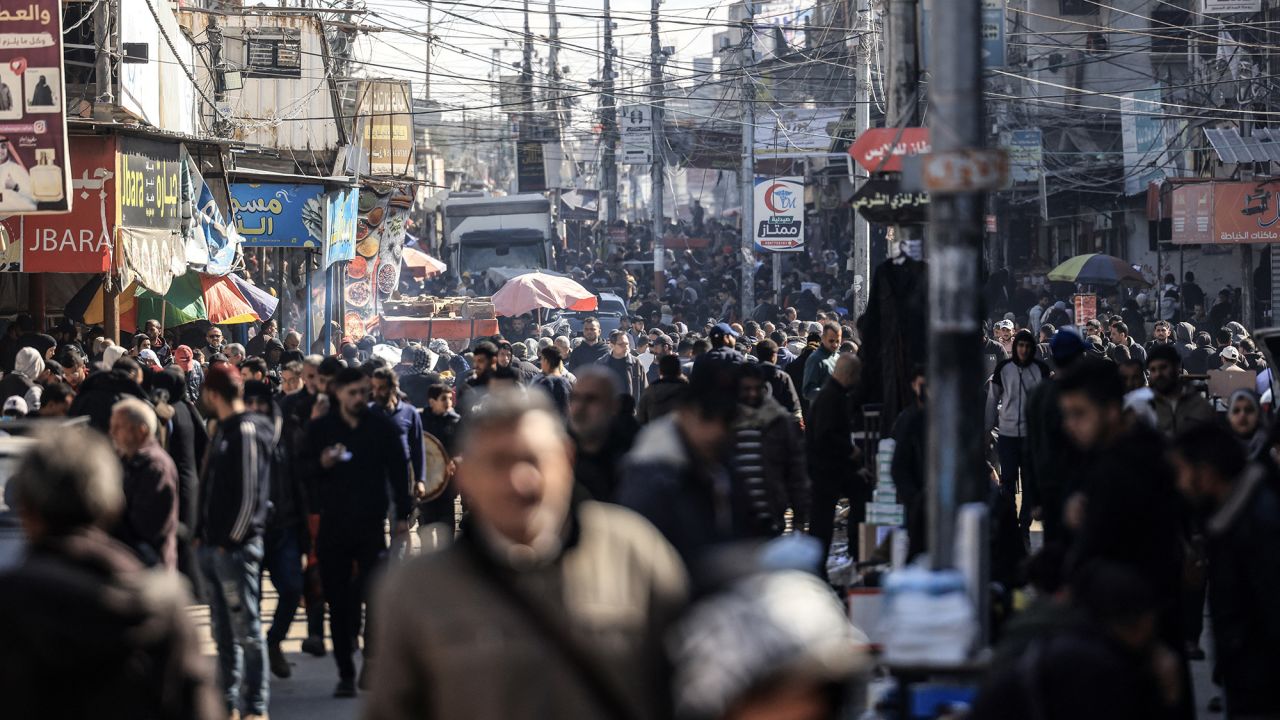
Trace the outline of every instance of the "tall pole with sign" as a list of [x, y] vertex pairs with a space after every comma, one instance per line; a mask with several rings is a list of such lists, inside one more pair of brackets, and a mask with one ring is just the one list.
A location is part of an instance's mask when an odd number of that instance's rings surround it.
[[[855, 98], [856, 137], [860, 137], [871, 125], [871, 53], [876, 52], [871, 39], [871, 0], [857, 0], [857, 39], [860, 49], [857, 55]], [[853, 223], [853, 238], [850, 248], [850, 269], [859, 279], [855, 299], [855, 307], [851, 309], [855, 317], [862, 313], [867, 304], [871, 275], [870, 244], [870, 224], [861, 214], [851, 210]], [[856, 191], [859, 182], [851, 178]]]
[[754, 43], [754, 28], [755, 0], [746, 0], [747, 19], [743, 21], [742, 80], [742, 101], [743, 105], [741, 189], [741, 259], [740, 316], [747, 317], [754, 308], [754, 277], [755, 271], [754, 254], [754, 217], [755, 117], [753, 80], [750, 75], [755, 66]]
[[602, 134], [600, 185], [600, 193], [605, 202], [605, 216], [606, 230], [617, 221], [619, 208], [616, 148], [618, 137], [616, 103], [614, 92], [614, 60], [613, 29], [610, 0], [604, 0], [603, 9], [603, 35], [604, 49], [602, 86], [603, 90], [600, 103]]
[[[887, 126], [896, 129], [915, 126], [920, 122], [918, 109], [920, 105], [918, 94], [919, 71], [918, 50], [918, 0], [890, 0], [888, 24], [888, 109]], [[895, 243], [911, 240], [918, 240], [921, 233], [920, 227], [916, 225], [898, 225], [895, 229]], [[946, 35], [952, 34], [953, 30], [944, 31]], [[889, 251], [893, 256], [893, 247]]]
[[660, 298], [665, 284], [664, 270], [665, 252], [664, 242], [665, 236], [664, 204], [665, 182], [665, 155], [663, 151], [664, 91], [662, 84], [663, 75], [662, 64], [664, 59], [659, 34], [659, 0], [651, 0], [650, 29], [651, 59], [650, 76], [652, 99], [652, 156], [651, 173], [652, 195], [652, 219], [654, 275], [653, 286]]
[[929, 344], [927, 375], [929, 389], [927, 471], [928, 479], [929, 555], [934, 568], [955, 567], [953, 554], [957, 512], [961, 504], [985, 498], [983, 428], [966, 415], [982, 403], [983, 364], [980, 352], [979, 273], [984, 225], [984, 192], [1003, 183], [997, 155], [983, 149], [985, 136], [980, 49], [981, 5], [977, 2], [939, 2], [932, 5], [933, 78], [929, 85], [931, 154], [924, 158], [924, 185], [932, 193], [928, 232]]

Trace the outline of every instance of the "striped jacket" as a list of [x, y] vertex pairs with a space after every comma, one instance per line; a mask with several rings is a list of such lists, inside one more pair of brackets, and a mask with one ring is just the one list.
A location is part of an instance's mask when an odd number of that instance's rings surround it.
[[208, 545], [234, 549], [262, 534], [268, 516], [272, 462], [276, 442], [275, 429], [269, 417], [253, 413], [239, 413], [221, 421], [206, 453], [201, 474], [201, 487], [197, 537]]

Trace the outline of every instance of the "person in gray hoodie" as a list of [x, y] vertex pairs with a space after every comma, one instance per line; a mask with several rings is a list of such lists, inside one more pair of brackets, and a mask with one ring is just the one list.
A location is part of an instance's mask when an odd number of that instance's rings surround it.
[[1194, 340], [1195, 328], [1190, 322], [1179, 322], [1175, 327], [1175, 338], [1174, 345], [1180, 356], [1184, 365], [1191, 353], [1195, 350], [1197, 346]]
[[[1019, 475], [1027, 473], [1028, 455], [1025, 445], [1027, 430], [1026, 406], [1028, 397], [1034, 388], [1052, 375], [1048, 365], [1035, 358], [1036, 343], [1031, 333], [1025, 329], [1019, 331], [1014, 338], [1012, 356], [996, 365], [988, 389], [985, 428], [997, 430], [996, 446], [1000, 464], [1000, 490], [1011, 497], [1017, 493]], [[1029, 537], [1032, 503], [1025, 497], [1019, 519], [1024, 537]]]

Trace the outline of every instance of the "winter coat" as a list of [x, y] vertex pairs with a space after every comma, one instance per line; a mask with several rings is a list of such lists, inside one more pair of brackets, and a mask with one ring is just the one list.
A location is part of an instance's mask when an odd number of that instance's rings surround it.
[[219, 422], [205, 461], [201, 481], [201, 499], [198, 520], [197, 535], [204, 544], [212, 547], [239, 548], [247, 541], [264, 533], [269, 507], [271, 475], [275, 465], [276, 429], [268, 417], [254, 413], [239, 413]]
[[636, 421], [643, 425], [662, 417], [675, 410], [684, 392], [688, 386], [687, 380], [683, 376], [678, 379], [660, 379], [646, 388], [637, 406]]
[[802, 417], [801, 406], [799, 396], [789, 374], [775, 364], [761, 363], [759, 367], [765, 373], [773, 398], [790, 414], [799, 421]]
[[639, 513], [655, 525], [675, 548], [695, 576], [704, 553], [713, 546], [736, 538], [730, 495], [730, 482], [727, 470], [715, 463], [706, 463], [694, 457], [671, 415], [650, 423], [642, 429], [633, 448], [623, 461], [616, 502]]
[[1024, 437], [1027, 433], [1027, 399], [1031, 391], [1041, 382], [1048, 378], [1051, 372], [1048, 366], [1040, 360], [1032, 359], [1023, 366], [1014, 359], [1007, 359], [997, 364], [989, 385], [984, 428], [994, 428], [1004, 437]]
[[738, 525], [748, 534], [763, 537], [773, 537], [781, 534], [785, 528], [785, 510], [794, 509], [794, 527], [805, 527], [809, 506], [809, 485], [802, 437], [795, 419], [772, 397], [766, 396], [759, 407], [739, 405], [739, 416], [733, 427], [733, 441], [730, 464], [730, 475], [733, 482], [734, 510], [739, 517]]
[[607, 355], [597, 363], [611, 371], [618, 380], [621, 394], [628, 395], [637, 400], [640, 398], [647, 384], [645, 374], [641, 365], [635, 356], [628, 354], [621, 358], [616, 358], [611, 355]]
[[1157, 429], [1167, 438], [1173, 438], [1186, 428], [1199, 424], [1209, 423], [1216, 420], [1216, 414], [1208, 401], [1194, 390], [1187, 390], [1172, 399], [1158, 393], [1155, 394], [1153, 402], [1157, 420]]
[[1196, 348], [1193, 340], [1195, 332], [1195, 328], [1191, 323], [1185, 322], [1180, 322], [1175, 325], [1175, 346], [1182, 360], [1184, 368], [1189, 354]]
[[144, 401], [148, 399], [142, 389], [131, 377], [120, 371], [113, 370], [105, 372], [97, 372], [92, 374], [83, 381], [67, 415], [74, 417], [88, 416], [90, 426], [105, 434], [108, 430], [113, 406], [120, 400], [129, 397], [134, 397]]
[[[586, 500], [572, 513], [562, 552], [544, 562], [513, 565], [476, 524], [466, 520], [458, 543], [441, 551], [420, 555], [390, 573], [376, 595], [378, 672], [373, 692], [366, 697], [365, 720], [449, 719], [514, 720], [618, 717], [593, 691], [589, 680], [553, 636], [573, 642], [600, 680], [636, 720], [654, 720], [671, 714], [662, 636], [684, 604], [688, 582], [678, 557], [649, 523], [621, 507]], [[553, 631], [542, 629], [533, 617], [549, 617]]]
[[132, 457], [123, 460], [123, 487], [125, 499], [125, 509], [118, 521], [114, 534], [119, 540], [131, 548], [145, 565], [170, 570], [177, 570], [177, 534], [179, 501], [178, 474], [174, 462], [154, 438], [149, 439]]
[[1274, 480], [1259, 463], [1248, 467], [1239, 479], [1227, 500], [1207, 523], [1209, 560], [1208, 567], [1209, 601], [1216, 652], [1214, 657], [1221, 675], [1227, 712], [1234, 716], [1273, 717], [1280, 715], [1280, 647], [1280, 614], [1276, 613], [1275, 598], [1280, 597], [1280, 535], [1280, 500]]
[[200, 643], [185, 607], [192, 603], [176, 574], [148, 572], [127, 548], [99, 531], [86, 529], [66, 536], [46, 538], [31, 546], [21, 565], [0, 577], [0, 687], [7, 717], [200, 720], [225, 717], [226, 713], [211, 673], [213, 664], [201, 654]]
[[637, 427], [633, 418], [620, 416], [612, 421], [605, 441], [602, 447], [597, 450], [588, 450], [578, 442], [574, 470], [576, 484], [592, 499], [603, 501], [613, 501], [617, 491], [623, 457], [631, 450], [637, 434]]
[[801, 391], [805, 398], [811, 402], [816, 394], [823, 388], [834, 367], [833, 353], [822, 346], [818, 346], [806, 360]]
[[572, 349], [565, 361], [566, 368], [572, 372], [576, 372], [582, 367], [598, 362], [610, 354], [608, 343], [599, 340], [595, 345], [590, 345], [584, 341]]

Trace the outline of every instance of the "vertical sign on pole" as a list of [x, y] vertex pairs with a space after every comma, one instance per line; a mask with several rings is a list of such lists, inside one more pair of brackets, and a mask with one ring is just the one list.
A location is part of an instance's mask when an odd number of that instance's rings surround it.
[[804, 245], [804, 183], [802, 177], [764, 177], [755, 179], [754, 190], [753, 236], [756, 250], [760, 252], [802, 252]]

